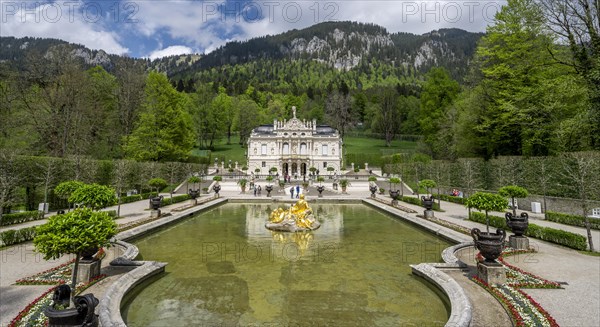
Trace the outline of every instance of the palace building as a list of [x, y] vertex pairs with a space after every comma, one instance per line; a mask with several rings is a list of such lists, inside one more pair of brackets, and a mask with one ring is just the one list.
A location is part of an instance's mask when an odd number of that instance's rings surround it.
[[314, 167], [323, 175], [327, 171], [327, 167], [333, 167], [335, 172], [339, 174], [342, 157], [342, 141], [337, 130], [327, 125], [317, 125], [316, 120], [308, 121], [296, 119], [296, 107], [292, 107], [293, 119], [280, 121], [276, 120], [272, 125], [261, 125], [253, 130], [248, 140], [248, 167], [250, 172], [256, 172], [256, 168], [260, 169], [259, 174], [268, 174], [271, 167], [277, 167], [277, 174], [301, 177], [310, 174], [310, 167]]

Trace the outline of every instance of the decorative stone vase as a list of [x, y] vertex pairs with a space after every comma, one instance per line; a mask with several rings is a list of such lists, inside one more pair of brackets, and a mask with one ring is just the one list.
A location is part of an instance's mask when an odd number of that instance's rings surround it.
[[163, 196], [158, 196], [150, 199], [150, 201], [151, 209], [156, 210], [157, 210], [160, 208], [162, 199], [163, 199]]
[[325, 187], [321, 185], [317, 186], [316, 188], [319, 193], [319, 195], [317, 196], [322, 197], [322, 192], [324, 191]]
[[375, 197], [375, 195], [378, 189], [376, 185], [371, 185], [370, 184], [369, 189], [371, 193], [371, 197]]
[[199, 196], [200, 192], [199, 190], [189, 190], [188, 193], [190, 195], [191, 199], [195, 199]]
[[400, 191], [398, 190], [390, 190], [389, 193], [390, 197], [394, 200], [398, 200], [400, 197]]
[[216, 196], [218, 197], [219, 195], [219, 191], [221, 190], [221, 186], [218, 184], [213, 186], [213, 191], [214, 191]]
[[528, 214], [524, 212], [522, 213], [521, 213], [520, 217], [513, 217], [512, 213], [507, 213], [505, 214], [506, 222], [507, 226], [510, 227], [515, 236], [523, 236], [523, 233], [527, 230], [528, 226]]
[[434, 201], [433, 195], [432, 195], [429, 197], [423, 196], [421, 197], [422, 203], [426, 210], [432, 210]]
[[81, 261], [92, 262], [90, 261], [95, 261], [94, 255], [99, 251], [99, 248], [97, 247], [91, 247], [81, 252]]
[[492, 233], [482, 232], [477, 228], [473, 228], [471, 232], [476, 248], [480, 251], [481, 255], [485, 258], [485, 262], [491, 263], [495, 263], [497, 258], [499, 257], [502, 252], [505, 238], [506, 238], [506, 232], [502, 229], [497, 229], [496, 234]]
[[[60, 310], [53, 308], [55, 307], [50, 306], [45, 309], [44, 313], [49, 320], [49, 327], [58, 326], [79, 326], [94, 327], [98, 326], [98, 318], [95, 314], [95, 309], [99, 302], [99, 300], [92, 294], [89, 293], [82, 296], [75, 296], [74, 299], [75, 308]], [[55, 295], [58, 289], [55, 291]]]
[[265, 188], [265, 189], [267, 192], [267, 197], [270, 197], [270, 194], [273, 189], [273, 186], [271, 185], [267, 185]]

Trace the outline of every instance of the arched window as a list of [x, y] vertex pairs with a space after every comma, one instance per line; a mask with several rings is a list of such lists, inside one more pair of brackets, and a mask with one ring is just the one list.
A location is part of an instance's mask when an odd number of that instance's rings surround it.
[[290, 150], [289, 145], [288, 143], [283, 143], [283, 154], [288, 155], [290, 154]]
[[300, 146], [300, 154], [302, 155], [306, 155], [307, 153], [307, 144], [305, 143], [301, 143]]

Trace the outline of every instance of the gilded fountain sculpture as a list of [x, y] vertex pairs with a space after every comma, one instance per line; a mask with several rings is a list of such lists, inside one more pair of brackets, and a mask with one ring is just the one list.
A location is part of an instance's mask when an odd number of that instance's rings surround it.
[[302, 193], [298, 201], [288, 209], [278, 208], [272, 211], [270, 215], [269, 220], [265, 225], [266, 228], [274, 231], [293, 232], [298, 232], [314, 230], [320, 227], [320, 223], [316, 219], [312, 210], [305, 199]]

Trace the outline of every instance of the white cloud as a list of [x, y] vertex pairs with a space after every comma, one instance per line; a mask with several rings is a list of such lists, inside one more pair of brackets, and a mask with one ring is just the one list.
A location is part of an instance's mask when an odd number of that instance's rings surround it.
[[[0, 11], [0, 28], [3, 36], [25, 37], [58, 38], [69, 42], [81, 44], [92, 49], [100, 49], [113, 54], [127, 54], [129, 49], [120, 44], [118, 36], [115, 32], [105, 30], [98, 18], [90, 14], [85, 15], [77, 9], [81, 2], [34, 4], [23, 2], [3, 2]], [[35, 7], [25, 7], [33, 4]]]
[[194, 51], [189, 47], [180, 45], [176, 45], [174, 46], [170, 46], [166, 48], [159, 50], [153, 51], [148, 57], [152, 60], [163, 57], [185, 54], [190, 54]]

